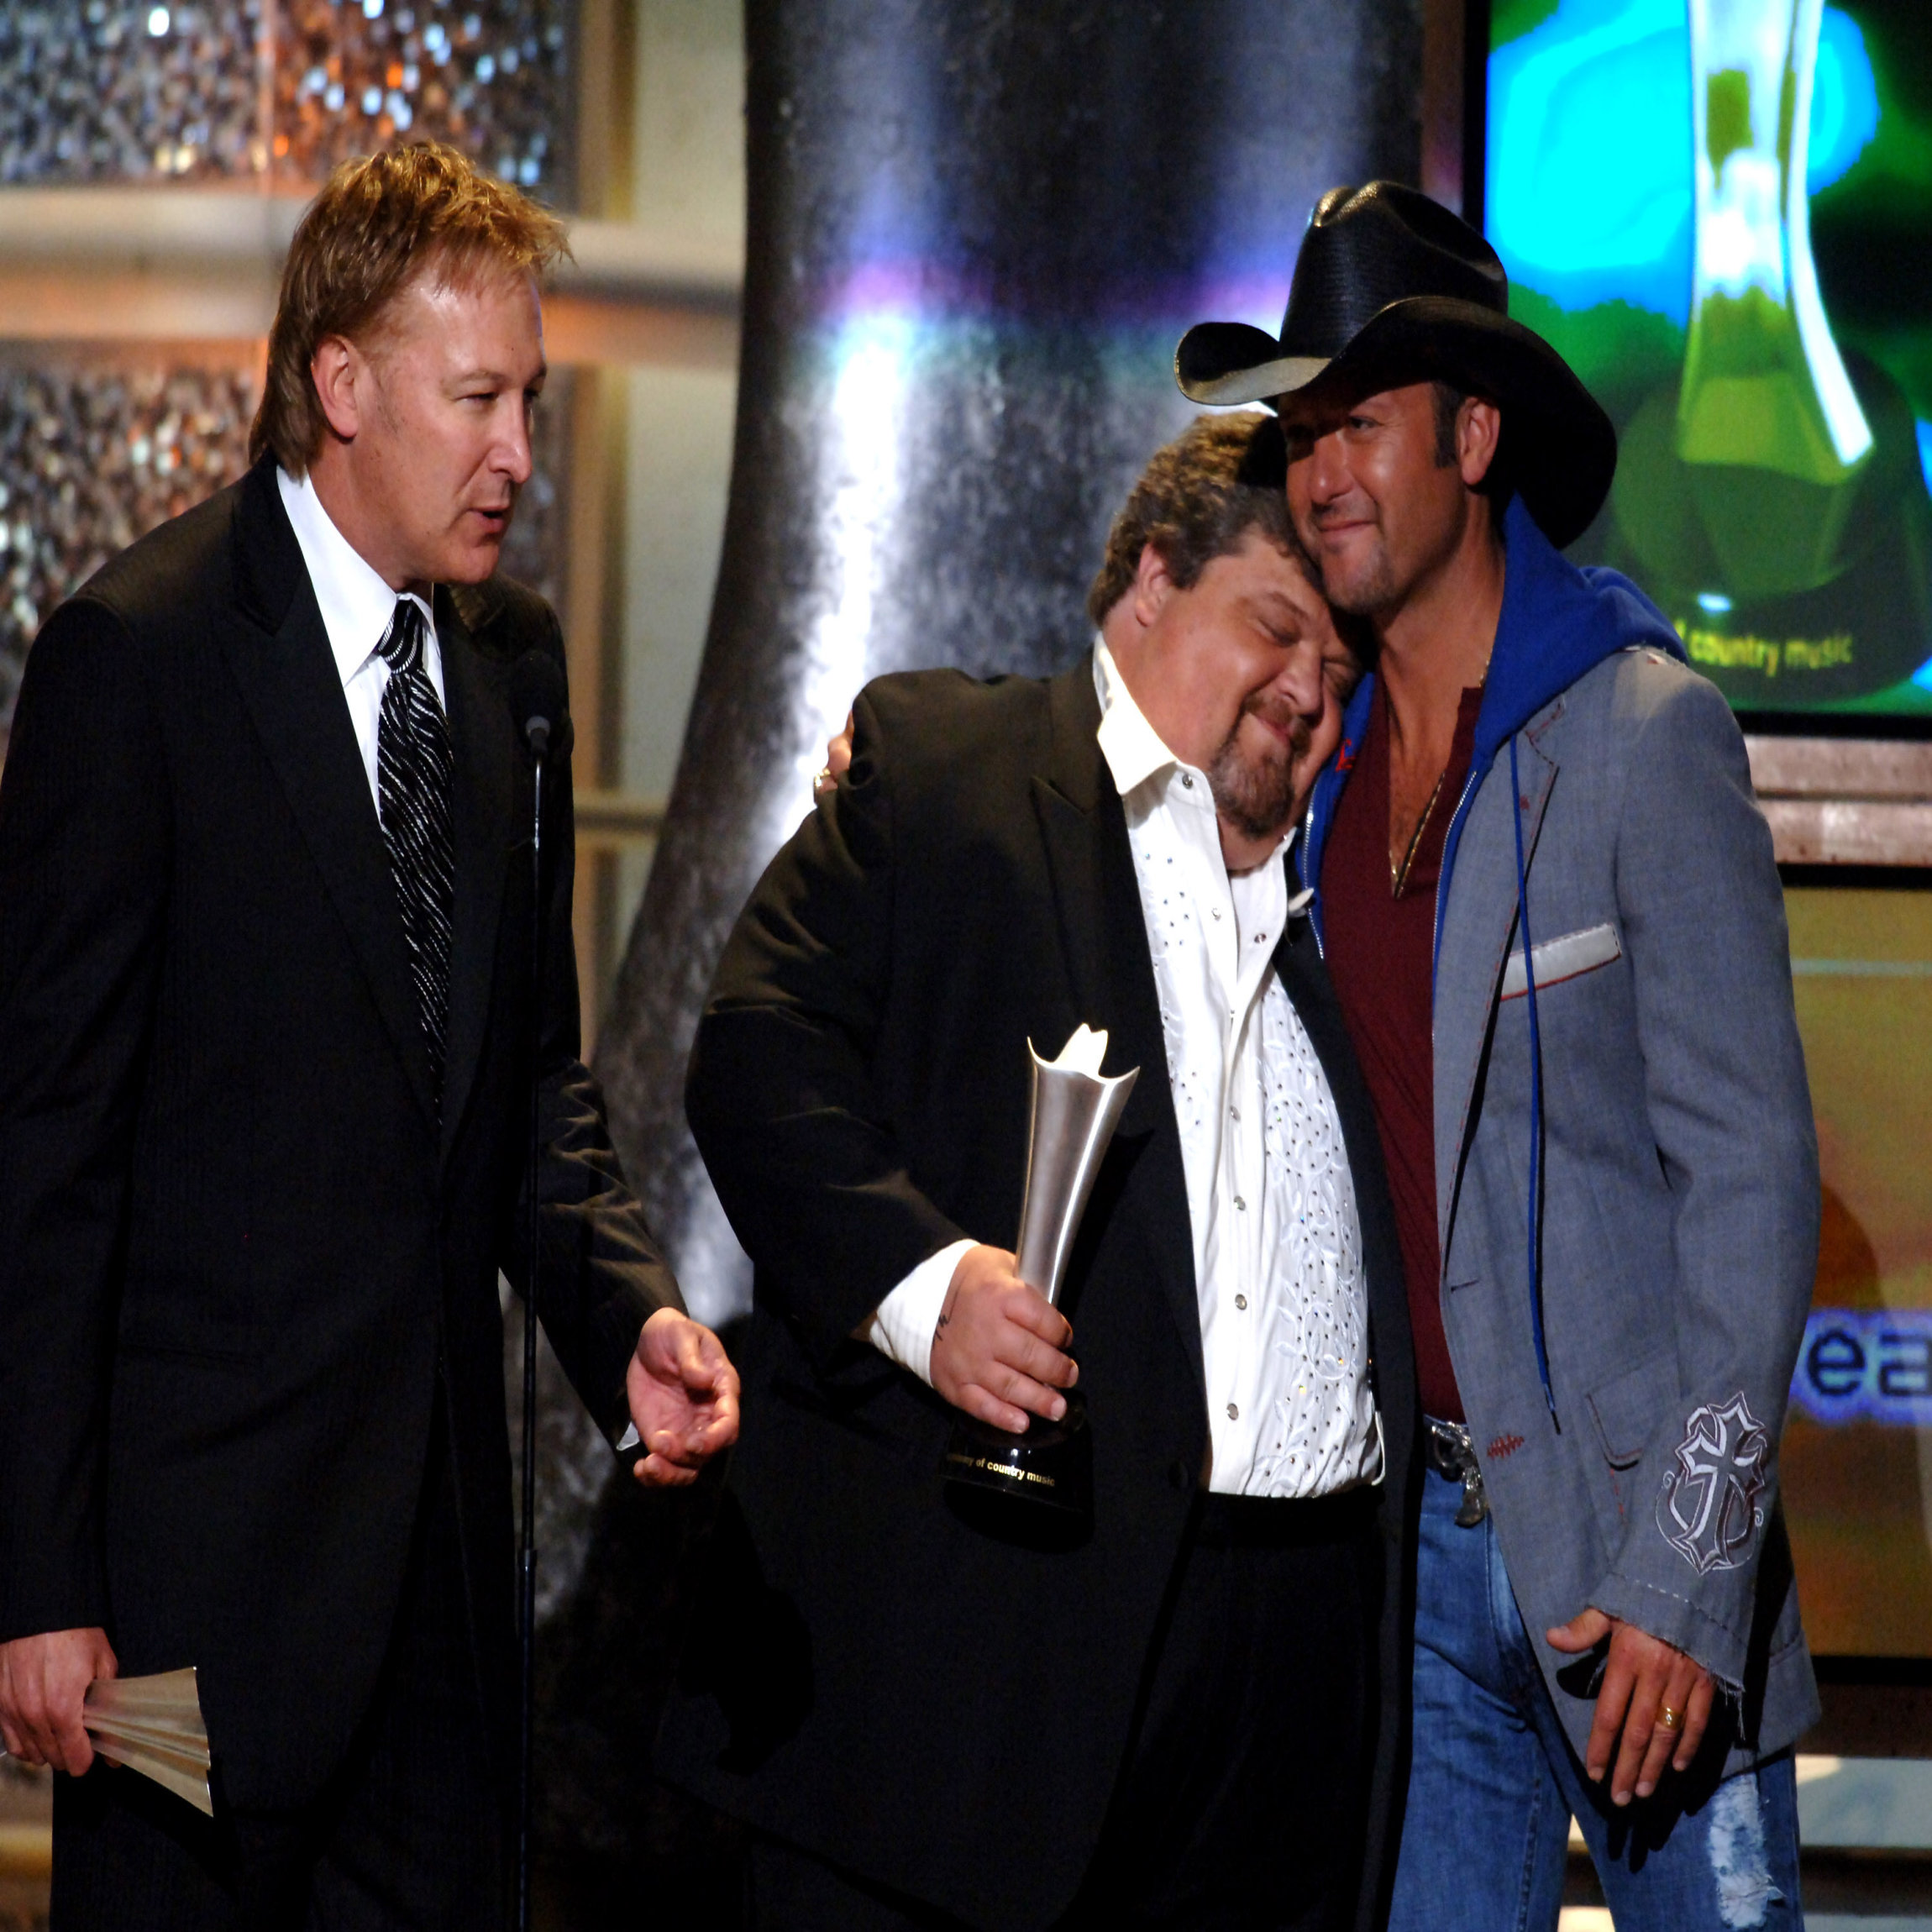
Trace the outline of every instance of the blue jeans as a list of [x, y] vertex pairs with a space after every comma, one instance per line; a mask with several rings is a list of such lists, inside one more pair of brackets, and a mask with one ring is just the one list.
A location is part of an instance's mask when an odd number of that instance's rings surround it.
[[1801, 1932], [1795, 1768], [1788, 1751], [1719, 1783], [1688, 1790], [1669, 1772], [1653, 1798], [1618, 1809], [1587, 1777], [1562, 1728], [1522, 1623], [1491, 1520], [1466, 1530], [1453, 1523], [1462, 1484], [1426, 1472], [1420, 1538], [1411, 1771], [1390, 1922], [1391, 1932], [1555, 1932], [1561, 1907], [1571, 1816], [1579, 1822], [1619, 1932], [1735, 1932], [1751, 1928]]

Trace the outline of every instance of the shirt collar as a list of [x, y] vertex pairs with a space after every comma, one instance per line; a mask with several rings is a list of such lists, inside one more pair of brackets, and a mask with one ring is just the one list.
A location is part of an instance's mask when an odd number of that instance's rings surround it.
[[[365, 665], [389, 629], [399, 596], [341, 533], [325, 510], [309, 474], [297, 481], [278, 466], [276, 479], [314, 591], [339, 674], [345, 686]], [[429, 605], [413, 591], [407, 593], [423, 612], [433, 638], [435, 628]]]
[[[1173, 769], [1188, 769], [1160, 738], [1136, 701], [1103, 637], [1096, 633], [1094, 648], [1095, 685], [1103, 712], [1097, 740], [1118, 792], [1124, 797], [1138, 786]], [[1204, 798], [1208, 796], [1204, 777], [1201, 780]]]
[[[1205, 774], [1185, 764], [1170, 750], [1142, 712], [1127, 685], [1102, 635], [1096, 633], [1094, 647], [1094, 676], [1103, 715], [1096, 738], [1118, 792], [1125, 800], [1136, 788], [1158, 778], [1182, 774], [1194, 779], [1191, 801], [1213, 814], [1212, 790]], [[1268, 864], [1278, 862], [1289, 850], [1299, 827], [1292, 823]]]

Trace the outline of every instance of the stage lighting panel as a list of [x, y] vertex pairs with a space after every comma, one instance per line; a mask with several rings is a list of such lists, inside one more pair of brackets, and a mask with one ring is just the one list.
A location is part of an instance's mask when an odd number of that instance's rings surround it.
[[53, 0], [0, 8], [0, 186], [150, 181], [215, 182], [270, 174], [279, 186], [318, 182], [338, 161], [424, 135], [449, 140], [486, 167], [557, 205], [568, 205], [572, 188], [575, 8], [569, 0]]
[[184, 368], [118, 360], [94, 368], [58, 361], [0, 366], [0, 753], [29, 646], [52, 607], [118, 551], [165, 518], [183, 511], [241, 471], [258, 391], [253, 374], [237, 367]]
[[491, 171], [553, 202], [568, 202], [570, 188], [574, 9], [558, 0], [279, 0], [274, 85], [273, 168], [279, 179], [319, 181], [337, 161], [402, 140], [430, 136], [449, 140]]
[[0, 8], [0, 186], [144, 180], [208, 181], [252, 173], [262, 161], [258, 52], [261, 40], [260, 0], [196, 0], [192, 5], [128, 4], [125, 0], [32, 0]]

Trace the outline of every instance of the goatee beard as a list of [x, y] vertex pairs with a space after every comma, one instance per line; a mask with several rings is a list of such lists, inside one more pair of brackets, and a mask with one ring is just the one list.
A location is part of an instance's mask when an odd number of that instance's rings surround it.
[[1327, 571], [1324, 570], [1324, 588], [1332, 609], [1354, 617], [1372, 617], [1390, 607], [1398, 599], [1393, 570], [1386, 549], [1378, 545], [1372, 557], [1360, 570], [1353, 582], [1339, 585], [1331, 583]]
[[1321, 524], [1311, 517], [1297, 527], [1308, 554], [1319, 560], [1321, 589], [1332, 609], [1352, 616], [1371, 618], [1396, 601], [1397, 591], [1392, 564], [1378, 525], [1373, 554], [1359, 569], [1352, 582], [1336, 582], [1334, 563], [1321, 546]]
[[1294, 812], [1296, 773], [1310, 747], [1310, 727], [1299, 714], [1282, 715], [1286, 708], [1253, 702], [1243, 707], [1267, 722], [1287, 722], [1289, 742], [1278, 749], [1273, 747], [1257, 760], [1244, 758], [1237, 744], [1241, 718], [1215, 753], [1206, 772], [1217, 811], [1245, 837], [1257, 842], [1284, 833]]

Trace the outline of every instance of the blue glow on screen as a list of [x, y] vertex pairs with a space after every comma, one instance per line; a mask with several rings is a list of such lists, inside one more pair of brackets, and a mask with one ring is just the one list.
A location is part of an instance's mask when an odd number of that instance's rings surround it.
[[1688, 27], [1683, 0], [1567, 0], [1546, 22], [1492, 55], [1489, 74], [1488, 232], [1509, 273], [1572, 309], [1618, 298], [1685, 320], [1688, 317], [1693, 189], [1688, 131], [1691, 125]]
[[1822, 17], [1809, 130], [1807, 186], [1813, 194], [1842, 176], [1877, 133], [1879, 106], [1873, 71], [1860, 28], [1850, 17], [1835, 8], [1826, 8]]
[[[1495, 50], [1489, 63], [1487, 231], [1511, 276], [1573, 311], [1616, 300], [1688, 323], [1691, 281], [1691, 229], [1693, 198], [1688, 28], [1684, 0], [1563, 0], [1555, 13], [1529, 33]], [[1807, 181], [1813, 193], [1843, 176], [1877, 132], [1879, 108], [1872, 69], [1858, 25], [1837, 8], [1824, 9], [1812, 94]]]

